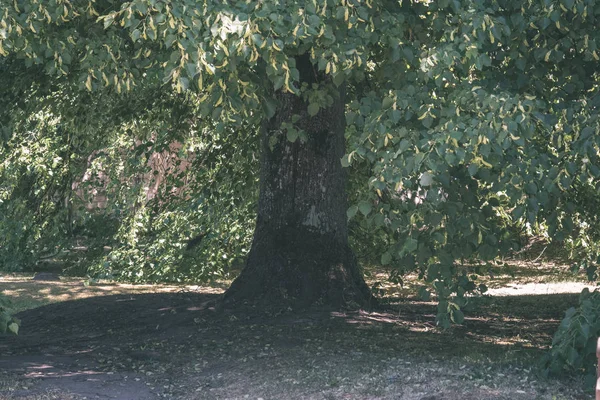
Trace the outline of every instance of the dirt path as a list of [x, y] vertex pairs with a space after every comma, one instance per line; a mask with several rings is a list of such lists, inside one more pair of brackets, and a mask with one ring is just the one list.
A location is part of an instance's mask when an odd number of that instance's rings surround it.
[[91, 399], [118, 399], [141, 400], [157, 398], [152, 389], [144, 383], [143, 375], [133, 372], [128, 373], [103, 371], [93, 358], [70, 354], [57, 349], [56, 355], [48, 352], [32, 355], [11, 355], [4, 357], [0, 361], [0, 369], [5, 381], [18, 377], [17, 386], [13, 380], [12, 389], [0, 394], [0, 398], [47, 398], [76, 399], [82, 398]]

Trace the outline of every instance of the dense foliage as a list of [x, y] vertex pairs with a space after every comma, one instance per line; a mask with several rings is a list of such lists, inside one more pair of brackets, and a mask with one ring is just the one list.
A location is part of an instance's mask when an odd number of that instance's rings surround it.
[[597, 341], [600, 334], [600, 292], [596, 291], [591, 292], [586, 289], [580, 295], [578, 308], [573, 307], [567, 310], [566, 314], [553, 338], [551, 350], [544, 360], [545, 373], [559, 375], [566, 373], [576, 373], [583, 372], [589, 377], [591, 382], [596, 383], [597, 361], [596, 351]]
[[[348, 211], [358, 243], [366, 238], [379, 263], [391, 266], [395, 278], [416, 270], [440, 298], [438, 319], [442, 326], [463, 320], [464, 293], [478, 289], [476, 273], [485, 273], [487, 262], [515, 247], [519, 229], [533, 229], [571, 245], [582, 266], [590, 270], [597, 264], [597, 200], [599, 171], [599, 86], [600, 4], [593, 0], [366, 1], [348, 0], [244, 2], [135, 0], [131, 1], [0, 0], [0, 127], [2, 134], [0, 197], [1, 264], [5, 268], [21, 268], [81, 229], [88, 230], [97, 216], [85, 212], [71, 213], [78, 203], [70, 188], [95, 162], [109, 178], [109, 205], [102, 213], [100, 225], [110, 228], [99, 245], [112, 247], [110, 255], [99, 254], [95, 272], [131, 279], [171, 279], [208, 278], [229, 260], [242, 257], [249, 241], [256, 186], [256, 133], [262, 121], [275, 113], [274, 92], [288, 91], [304, 98], [312, 115], [332, 103], [333, 86], [346, 86], [348, 154], [340, 161], [352, 171], [352, 204]], [[191, 168], [173, 174], [158, 196], [148, 200], [138, 178], [148, 171], [148, 158], [176, 142], [181, 144], [181, 160], [190, 156]], [[329, 84], [303, 86], [295, 62], [307, 54], [315, 70], [330, 76]], [[305, 139], [293, 120], [281, 126], [290, 141]], [[187, 246], [201, 235], [200, 247]], [[182, 188], [175, 197], [172, 185]]]
[[[32, 116], [27, 120], [14, 119], [15, 127], [0, 153], [3, 162], [0, 166], [1, 186], [0, 265], [7, 270], [28, 269], [41, 260], [58, 258], [71, 263], [75, 273], [87, 270], [97, 276], [140, 281], [174, 281], [208, 279], [217, 274], [243, 256], [251, 229], [256, 187], [255, 165], [258, 157], [251, 129], [238, 130], [235, 145], [230, 136], [213, 134], [210, 126], [200, 125], [194, 97], [152, 92], [153, 104], [147, 104], [143, 97], [107, 98], [105, 103], [82, 101], [79, 105], [54, 103], [44, 109], [45, 113]], [[115, 118], [91, 126], [88, 121], [97, 107], [110, 107], [115, 114], [124, 113], [128, 119]], [[85, 265], [79, 266], [76, 259], [65, 257], [66, 250], [75, 245], [86, 245]], [[58, 116], [65, 108], [84, 118], [65, 122]], [[92, 139], [85, 136], [88, 129], [104, 132], [102, 137]], [[194, 246], [189, 241], [203, 235], [203, 240]], [[107, 248], [112, 249], [110, 256], [104, 253]], [[96, 208], [99, 197], [103, 202]]]

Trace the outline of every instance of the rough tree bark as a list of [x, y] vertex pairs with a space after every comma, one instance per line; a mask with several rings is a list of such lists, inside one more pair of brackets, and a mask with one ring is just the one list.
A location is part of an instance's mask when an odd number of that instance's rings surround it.
[[[274, 117], [264, 123], [261, 135], [261, 154], [260, 189], [257, 221], [251, 249], [244, 269], [223, 297], [226, 305], [242, 301], [263, 302], [273, 305], [308, 306], [314, 304], [337, 306], [352, 304], [369, 305], [371, 301], [370, 291], [364, 280], [354, 255], [348, 244], [346, 185], [346, 173], [339, 162], [345, 151], [345, 102], [344, 89], [340, 88], [334, 95], [334, 103], [314, 116], [308, 115], [307, 104], [301, 97], [281, 92], [277, 94], [278, 107]], [[306, 133], [308, 140], [290, 142], [280, 125], [285, 122], [291, 122], [294, 115], [301, 117], [294, 125]], [[310, 84], [319, 80], [307, 58], [297, 62], [301, 80]]]

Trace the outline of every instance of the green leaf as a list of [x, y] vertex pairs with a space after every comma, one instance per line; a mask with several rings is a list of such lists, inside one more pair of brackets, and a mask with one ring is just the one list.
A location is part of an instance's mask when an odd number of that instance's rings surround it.
[[157, 32], [155, 28], [148, 28], [146, 31], [146, 32], [148, 36], [151, 40], [156, 40], [157, 38]]
[[470, 176], [475, 176], [479, 169], [479, 168], [476, 164], [472, 163], [471, 163], [468, 168], [468, 173], [469, 171]]
[[111, 14], [104, 17], [104, 29], [106, 29], [110, 27], [113, 23], [114, 22], [114, 18], [115, 16]]
[[538, 189], [536, 184], [532, 182], [531, 182], [527, 184], [525, 189], [526, 193], [531, 194], [536, 194]]
[[320, 19], [317, 15], [313, 14], [310, 14], [308, 18], [309, 25], [316, 28], [317, 27], [320, 25]]
[[349, 207], [347, 211], [347, 218], [349, 219], [353, 218], [356, 214], [358, 210], [358, 206], [357, 205], [353, 205]]
[[8, 330], [15, 335], [17, 335], [19, 330], [19, 326], [17, 323], [13, 322], [8, 325]]
[[418, 240], [411, 237], [407, 238], [403, 245], [402, 250], [406, 253], [411, 253], [415, 251], [418, 247]]
[[455, 309], [453, 308], [450, 312], [452, 321], [457, 324], [462, 324], [464, 321], [464, 316], [463, 312], [459, 309]]
[[273, 99], [269, 98], [265, 98], [262, 103], [263, 109], [265, 112], [267, 119], [270, 119], [275, 115], [276, 111], [276, 103]]
[[346, 168], [350, 166], [351, 165], [352, 153], [351, 154], [345, 155], [340, 159], [340, 160], [342, 167]]
[[400, 120], [402, 115], [400, 111], [398, 110], [391, 110], [390, 112], [390, 116], [393, 123], [398, 123]]
[[138, 29], [134, 29], [131, 34], [131, 37], [133, 42], [136, 42], [140, 39], [141, 35], [141, 31]]
[[383, 109], [387, 109], [391, 107], [395, 100], [390, 97], [384, 97], [383, 101], [382, 102], [382, 107]]
[[256, 33], [252, 35], [252, 39], [254, 43], [255, 43], [257, 47], [261, 47], [262, 46], [264, 42], [263, 37], [259, 34]]
[[310, 103], [312, 104], [309, 104], [307, 110], [309, 115], [312, 116], [316, 116], [318, 113], [320, 108], [318, 104], [314, 103]]
[[515, 208], [512, 214], [512, 215], [514, 219], [518, 219], [522, 217], [525, 211], [525, 207], [521, 206], [519, 206]]
[[295, 129], [287, 129], [286, 135], [288, 140], [288, 141], [292, 142], [292, 143], [296, 141], [298, 137], [298, 131]]
[[337, 86], [335, 87], [339, 87], [344, 83], [345, 79], [345, 74], [341, 71], [339, 71], [335, 73], [333, 77], [333, 83]]
[[372, 204], [369, 202], [365, 201], [361, 201], [358, 206], [359, 209], [361, 213], [365, 216], [366, 216], [371, 212], [372, 208]]
[[422, 123], [425, 128], [430, 128], [432, 126], [433, 122], [433, 118], [429, 116], [426, 116], [422, 121]]
[[274, 91], [277, 91], [284, 85], [285, 79], [283, 76], [277, 76], [274, 81]]
[[179, 86], [181, 87], [181, 91], [185, 92], [186, 91], [188, 90], [189, 86], [189, 82], [188, 78], [183, 77], [179, 77]]
[[379, 228], [383, 227], [385, 224], [385, 218], [383, 214], [379, 213], [377, 213], [372, 217], [371, 221], [373, 224], [375, 226]]

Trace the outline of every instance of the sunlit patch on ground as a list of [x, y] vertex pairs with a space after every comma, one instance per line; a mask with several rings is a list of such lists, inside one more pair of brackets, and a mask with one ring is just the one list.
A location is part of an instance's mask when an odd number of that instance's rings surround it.
[[19, 312], [46, 304], [108, 295], [125, 294], [162, 293], [193, 292], [201, 290], [205, 293], [219, 294], [223, 292], [223, 288], [215, 287], [204, 287], [197, 285], [150, 285], [103, 282], [87, 284], [83, 279], [63, 277], [60, 281], [32, 281], [31, 275], [17, 274], [6, 274], [0, 277], [0, 287], [5, 295], [11, 298], [14, 312]]
[[531, 295], [557, 294], [572, 293], [581, 293], [582, 290], [586, 288], [592, 291], [599, 287], [580, 282], [551, 282], [549, 283], [510, 283], [503, 287], [493, 288], [488, 291], [488, 294], [492, 296], [508, 296]]

